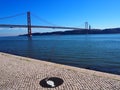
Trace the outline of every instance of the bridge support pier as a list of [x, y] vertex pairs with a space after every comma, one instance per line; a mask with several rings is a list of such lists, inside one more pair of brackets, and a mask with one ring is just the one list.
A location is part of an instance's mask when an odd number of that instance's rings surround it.
[[27, 20], [28, 32], [28, 37], [31, 37], [32, 36], [31, 27], [31, 21], [30, 12], [27, 12]]

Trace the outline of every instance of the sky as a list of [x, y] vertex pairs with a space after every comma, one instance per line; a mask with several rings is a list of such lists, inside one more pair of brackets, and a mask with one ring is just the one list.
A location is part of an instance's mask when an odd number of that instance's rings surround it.
[[[0, 18], [14, 15], [22, 13], [24, 13], [25, 14], [17, 17], [6, 19], [0, 19], [0, 24], [27, 24], [27, 20], [26, 16], [27, 11], [30, 11], [31, 13], [31, 17], [32, 25], [49, 25], [64, 26], [68, 26], [84, 28], [85, 26], [85, 22], [88, 22], [91, 27], [94, 28], [100, 29], [109, 28], [113, 28], [120, 27], [120, 0], [0, 0]], [[23, 28], [0, 28], [0, 36], [9, 36], [23, 34], [27, 33], [27, 29]], [[32, 29], [32, 32], [41, 32], [58, 31], [62, 31], [58, 29]], [[53, 24], [49, 24], [42, 21], [39, 19], [43, 19]], [[38, 18], [34, 17], [36, 16], [40, 18]]]

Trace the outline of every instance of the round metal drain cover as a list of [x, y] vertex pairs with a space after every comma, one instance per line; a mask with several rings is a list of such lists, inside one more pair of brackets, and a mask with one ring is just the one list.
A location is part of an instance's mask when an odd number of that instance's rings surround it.
[[47, 88], [54, 88], [60, 86], [62, 84], [63, 84], [64, 81], [60, 78], [56, 77], [49, 77], [51, 78], [46, 78], [40, 81], [40, 83], [39, 83], [42, 87]]

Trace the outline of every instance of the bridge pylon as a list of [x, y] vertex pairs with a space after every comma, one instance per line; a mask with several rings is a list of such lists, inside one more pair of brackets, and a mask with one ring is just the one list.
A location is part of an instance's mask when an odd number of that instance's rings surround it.
[[31, 25], [31, 17], [30, 12], [27, 12], [27, 20], [28, 32], [28, 36], [31, 37], [32, 36]]

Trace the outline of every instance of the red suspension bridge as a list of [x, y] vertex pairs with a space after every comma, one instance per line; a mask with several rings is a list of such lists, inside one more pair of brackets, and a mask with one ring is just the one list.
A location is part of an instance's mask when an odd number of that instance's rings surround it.
[[[27, 28], [28, 30], [28, 36], [31, 37], [32, 35], [32, 28], [46, 28], [59, 29], [84, 29], [82, 28], [72, 27], [58, 26], [52, 25], [54, 26], [43, 26], [35, 25], [31, 25], [31, 13], [29, 12], [27, 12], [27, 25], [19, 25], [15, 24], [17, 25], [11, 24], [0, 24], [0, 28]], [[21, 15], [22, 14], [17, 14], [17, 15], [6, 17], [0, 18], [1, 19], [12, 18], [16, 16]], [[48, 21], [48, 23], [49, 23], [49, 22]]]

